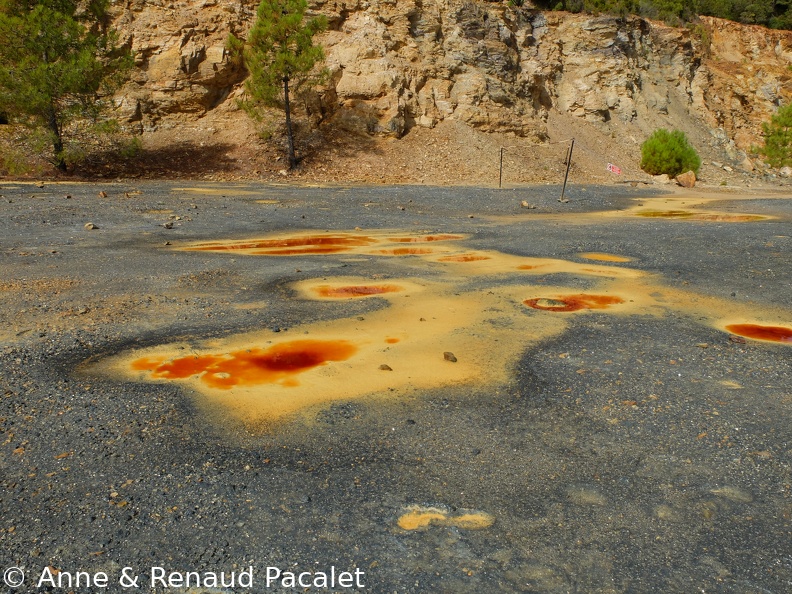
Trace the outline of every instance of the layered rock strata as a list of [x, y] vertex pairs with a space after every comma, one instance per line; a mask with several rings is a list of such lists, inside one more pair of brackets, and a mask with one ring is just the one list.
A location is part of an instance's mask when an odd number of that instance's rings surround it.
[[[615, 119], [634, 123], [648, 133], [659, 122], [684, 118], [710, 132], [712, 140], [735, 153], [759, 142], [762, 122], [791, 97], [792, 33], [707, 18], [689, 28], [673, 28], [637, 17], [621, 18], [540, 11], [507, 3], [458, 0], [314, 0], [312, 11], [327, 15], [331, 27], [318, 39], [325, 46], [330, 79], [318, 96], [303, 103], [314, 119], [354, 133], [401, 137], [416, 126], [431, 128], [444, 120], [458, 120], [483, 131], [504, 132], [539, 139], [545, 138], [548, 111], [566, 112], [600, 127]], [[122, 119], [144, 133], [173, 118], [197, 119], [220, 107], [233, 109], [234, 99], [243, 93], [244, 68], [225, 49], [229, 32], [243, 38], [255, 15], [255, 4], [238, 0], [205, 0], [201, 2], [130, 0], [113, 4], [115, 25], [135, 52], [137, 67], [133, 77], [116, 99]]]

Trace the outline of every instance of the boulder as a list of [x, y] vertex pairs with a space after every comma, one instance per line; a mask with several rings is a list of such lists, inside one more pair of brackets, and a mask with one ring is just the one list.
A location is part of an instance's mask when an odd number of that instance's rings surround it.
[[741, 170], [749, 173], [754, 171], [755, 167], [752, 161], [746, 156], [739, 164], [738, 166]]
[[687, 188], [691, 188], [695, 186], [696, 180], [696, 174], [692, 171], [687, 171], [687, 172], [680, 174], [675, 178], [678, 184], [683, 187]]

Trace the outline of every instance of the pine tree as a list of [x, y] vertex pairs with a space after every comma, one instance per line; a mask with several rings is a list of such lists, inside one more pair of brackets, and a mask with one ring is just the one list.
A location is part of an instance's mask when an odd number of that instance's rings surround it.
[[246, 89], [251, 99], [245, 107], [254, 116], [258, 116], [260, 106], [276, 106], [284, 109], [288, 146], [289, 169], [295, 168], [297, 164], [291, 115], [291, 94], [318, 82], [322, 76], [311, 75], [315, 65], [325, 58], [322, 47], [313, 44], [313, 35], [327, 28], [326, 19], [322, 16], [305, 20], [306, 0], [262, 0], [257, 11], [257, 18], [249, 34], [244, 52], [244, 61], [250, 75], [246, 83]]
[[779, 108], [776, 114], [772, 116], [770, 123], [763, 123], [764, 145], [759, 152], [765, 155], [769, 164], [774, 167], [782, 167], [792, 165], [792, 103]]
[[132, 65], [131, 53], [116, 47], [117, 35], [107, 29], [107, 0], [92, 0], [87, 4], [66, 0], [49, 0], [34, 2], [23, 0], [0, 0], [0, 82], [0, 110], [12, 120], [47, 131], [52, 145], [54, 165], [65, 172], [67, 165], [64, 154], [64, 128], [74, 117], [95, 117], [102, 106], [100, 95], [108, 95]]

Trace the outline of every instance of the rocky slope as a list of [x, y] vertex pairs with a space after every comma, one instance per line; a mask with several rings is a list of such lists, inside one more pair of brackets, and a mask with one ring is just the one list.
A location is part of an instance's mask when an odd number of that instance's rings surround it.
[[[326, 50], [330, 81], [318, 96], [306, 99], [303, 106], [310, 118], [324, 130], [368, 136], [409, 137], [414, 130], [461, 123], [476, 130], [523, 137], [530, 142], [544, 142], [555, 132], [548, 129], [548, 118], [555, 113], [565, 122], [580, 123], [607, 137], [619, 136], [635, 147], [657, 126], [683, 128], [700, 151], [750, 169], [745, 151], [760, 141], [761, 123], [792, 96], [792, 33], [707, 18], [692, 28], [673, 28], [637, 17], [621, 18], [540, 11], [503, 2], [453, 0], [314, 0], [312, 10], [328, 16], [330, 28], [320, 39]], [[146, 136], [158, 132], [172, 139], [201, 130], [207, 142], [220, 137], [242, 119], [234, 100], [241, 95], [245, 73], [224, 48], [228, 32], [243, 37], [254, 18], [256, 4], [243, 0], [163, 1], [127, 0], [113, 4], [115, 24], [137, 55], [136, 75], [117, 97], [121, 118]], [[239, 133], [224, 137], [232, 144]]]

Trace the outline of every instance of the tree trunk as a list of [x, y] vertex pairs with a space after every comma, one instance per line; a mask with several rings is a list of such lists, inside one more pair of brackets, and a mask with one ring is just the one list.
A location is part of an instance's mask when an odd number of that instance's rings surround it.
[[58, 169], [63, 172], [67, 171], [66, 163], [63, 157], [63, 142], [61, 132], [54, 107], [50, 107], [48, 119], [49, 119], [48, 124], [50, 129], [53, 134], [53, 145], [55, 160], [55, 164]]
[[297, 162], [294, 146], [294, 140], [290, 110], [289, 83], [289, 77], [283, 77], [284, 93], [284, 102], [288, 144], [288, 152], [289, 168], [290, 170], [296, 168]]

